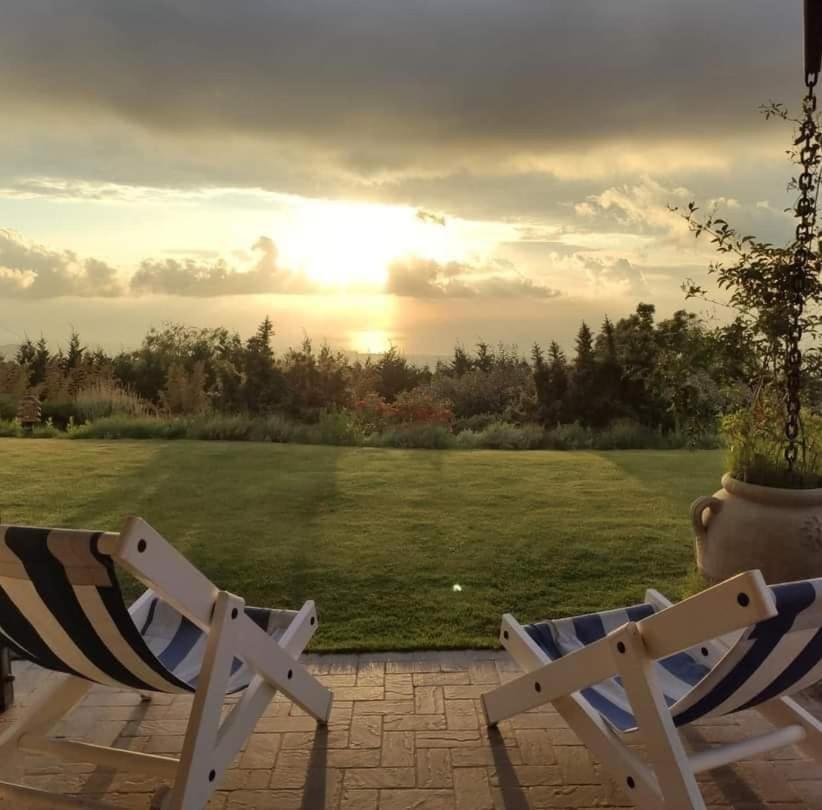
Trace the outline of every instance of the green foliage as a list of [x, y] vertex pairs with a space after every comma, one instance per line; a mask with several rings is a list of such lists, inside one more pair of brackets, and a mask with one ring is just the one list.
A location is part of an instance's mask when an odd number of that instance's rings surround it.
[[543, 441], [545, 448], [553, 450], [578, 450], [591, 449], [593, 445], [593, 432], [591, 428], [582, 426], [577, 422], [567, 424], [562, 424], [546, 431]]
[[478, 431], [465, 430], [456, 436], [456, 447], [463, 449], [534, 450], [543, 447], [545, 430], [539, 425], [532, 424], [518, 425], [506, 422], [495, 422]]
[[[0, 361], [0, 418], [14, 418], [19, 397], [33, 393], [41, 399], [44, 416], [61, 430], [116, 416], [177, 418], [183, 426], [170, 431], [194, 437], [306, 443], [361, 444], [365, 437], [392, 430], [390, 441], [408, 446], [415, 434], [398, 427], [436, 424], [456, 434], [473, 431], [461, 439], [465, 447], [538, 447], [534, 423], [547, 428], [549, 447], [701, 446], [715, 444], [714, 427], [718, 417], [751, 401], [750, 372], [758, 367], [743, 323], [710, 329], [694, 315], [681, 311], [657, 324], [653, 305], [640, 304], [634, 313], [614, 323], [606, 317], [597, 335], [585, 324], [579, 329], [574, 356], [569, 359], [555, 341], [544, 351], [537, 343], [530, 348], [530, 364], [513, 346], [478, 344], [474, 353], [458, 345], [450, 363], [439, 362], [434, 372], [412, 364], [394, 346], [376, 361], [354, 362], [324, 345], [317, 352], [309, 339], [278, 357], [272, 349], [273, 324], [266, 318], [247, 341], [226, 329], [197, 329], [173, 323], [147, 333], [140, 348], [109, 359], [101, 350], [88, 351], [74, 332], [66, 348], [51, 356], [41, 344], [24, 343], [17, 355], [24, 363]], [[816, 409], [822, 408], [822, 357], [818, 365], [807, 370], [807, 392], [816, 392]], [[140, 435], [166, 435], [165, 423], [143, 420], [135, 432]], [[425, 446], [450, 445], [440, 430], [423, 441]], [[115, 419], [104, 428], [127, 434]], [[29, 383], [39, 358], [46, 358], [36, 371], [37, 385]], [[525, 433], [512, 433], [512, 426], [525, 427]]]
[[332, 412], [323, 414], [312, 432], [313, 436], [306, 437], [317, 439], [309, 443], [316, 443], [340, 446], [351, 446], [359, 444], [362, 439], [362, 432], [355, 418], [347, 412]]
[[124, 389], [109, 379], [101, 379], [85, 386], [78, 391], [74, 398], [74, 413], [75, 421], [80, 422], [94, 421], [104, 417], [119, 416], [142, 417], [152, 415], [155, 411], [152, 405], [132, 392]]
[[430, 376], [426, 369], [419, 369], [409, 363], [396, 347], [391, 346], [375, 365], [376, 377], [376, 392], [388, 402], [393, 402], [399, 394], [412, 389], [418, 385], [428, 381]]
[[14, 420], [0, 420], [0, 438], [36, 438], [45, 439], [61, 437], [65, 435], [49, 421], [39, 425], [34, 425], [32, 432], [26, 432], [18, 421]]
[[286, 411], [297, 418], [311, 419], [328, 410], [337, 410], [349, 404], [351, 397], [348, 385], [349, 369], [344, 355], [332, 351], [328, 345], [323, 345], [318, 354], [314, 352], [311, 340], [306, 337], [300, 349], [291, 349], [286, 353], [283, 363], [286, 390], [284, 406]]
[[0, 393], [0, 421], [8, 421], [16, 419], [17, 409], [17, 398], [11, 394], [5, 393]]
[[763, 392], [752, 407], [739, 410], [722, 418], [721, 430], [728, 449], [728, 470], [733, 477], [744, 482], [766, 486], [801, 489], [822, 487], [822, 416], [805, 410], [802, 414], [803, 440], [796, 466], [792, 475], [787, 471], [784, 458], [785, 440], [783, 429], [784, 421], [784, 405], [771, 393]]
[[156, 417], [144, 417], [110, 416], [98, 420], [74, 427], [68, 431], [68, 437], [72, 439], [177, 439], [186, 438], [187, 428], [186, 422], [179, 419], [163, 419]]
[[387, 447], [411, 449], [437, 449], [441, 450], [450, 449], [455, 446], [455, 439], [452, 433], [447, 428], [437, 424], [409, 424], [390, 428], [381, 433], [372, 434], [364, 439], [364, 445], [372, 447]]
[[[736, 372], [746, 374], [750, 389], [757, 392], [748, 411], [726, 408], [723, 429], [729, 439], [731, 472], [736, 477], [763, 485], [801, 488], [819, 486], [822, 479], [819, 456], [819, 381], [822, 351], [817, 341], [822, 325], [822, 276], [820, 272], [819, 242], [822, 231], [815, 215], [808, 219], [805, 195], [818, 196], [819, 172], [819, 149], [822, 139], [819, 116], [806, 98], [801, 119], [792, 117], [783, 104], [771, 103], [761, 108], [766, 117], [793, 122], [796, 136], [787, 154], [797, 172], [811, 171], [809, 185], [800, 184], [795, 176], [788, 189], [801, 192], [793, 211], [800, 219], [792, 242], [779, 246], [741, 232], [713, 211], [704, 217], [692, 201], [681, 214], [695, 238], [708, 237], [721, 259], [708, 267], [724, 300], [718, 301], [736, 313], [736, 320], [726, 336], [740, 344], [742, 365]], [[801, 377], [800, 404], [804, 409], [799, 428], [800, 457], [791, 474], [784, 453], [786, 446], [786, 412], [781, 402], [791, 394], [788, 382], [792, 375], [789, 364], [792, 332], [802, 354], [799, 371]], [[712, 292], [691, 280], [682, 285], [687, 296], [715, 302]], [[808, 131], [804, 128], [812, 118], [817, 124], [810, 131], [811, 147], [800, 149]], [[797, 267], [795, 259], [805, 253], [805, 260]], [[811, 162], [803, 166], [802, 154]]]
[[22, 436], [22, 428], [20, 424], [13, 419], [0, 419], [0, 438], [9, 438]]
[[431, 386], [434, 396], [444, 402], [450, 403], [454, 416], [459, 420], [464, 420], [484, 414], [494, 414], [496, 419], [511, 421], [525, 421], [532, 417], [536, 409], [536, 395], [533, 372], [526, 362], [501, 350], [494, 354], [487, 350], [485, 356], [470, 370], [459, 376], [441, 372], [434, 376]]

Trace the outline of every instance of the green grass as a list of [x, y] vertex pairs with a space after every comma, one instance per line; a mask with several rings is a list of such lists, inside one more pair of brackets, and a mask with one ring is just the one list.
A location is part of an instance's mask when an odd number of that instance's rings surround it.
[[719, 451], [532, 452], [395, 450], [253, 443], [121, 441], [60, 442], [0, 439], [0, 517], [7, 522], [117, 530], [125, 514], [142, 515], [222, 587], [242, 595], [251, 604], [294, 608], [310, 597], [318, 603], [321, 622], [313, 650], [357, 650], [494, 646], [500, 615], [510, 610], [523, 622], [618, 606], [641, 599], [645, 587], [651, 585], [676, 598], [694, 587], [692, 542], [687, 513], [692, 498], [716, 490], [723, 464]]

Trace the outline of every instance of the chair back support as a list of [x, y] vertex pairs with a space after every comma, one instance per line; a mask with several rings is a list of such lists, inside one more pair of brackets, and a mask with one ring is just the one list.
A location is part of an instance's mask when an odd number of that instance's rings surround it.
[[[657, 662], [656, 673], [666, 702], [678, 727], [704, 717], [725, 715], [752, 707], [777, 697], [799, 691], [822, 679], [822, 578], [771, 586], [778, 613], [773, 617], [749, 627], [729, 643], [727, 652], [717, 660], [706, 647], [691, 648]], [[640, 623], [657, 610], [652, 604], [638, 604], [631, 607], [529, 625], [524, 629], [552, 661], [606, 636], [629, 621]], [[620, 678], [613, 677], [579, 692], [617, 731], [628, 732], [636, 728], [633, 711]], [[709, 655], [716, 663], [711, 667], [707, 666]]]
[[822, 578], [771, 586], [777, 609], [776, 615], [745, 630], [727, 653], [696, 687], [673, 707], [675, 722], [680, 726], [703, 717], [725, 715], [752, 707], [777, 697], [797, 692], [819, 681], [822, 676]]
[[18, 654], [46, 668], [75, 675], [108, 686], [175, 693], [191, 692], [192, 688], [167, 670], [152, 653], [142, 638], [124, 602], [112, 557], [100, 550], [101, 532], [0, 525], [0, 638]]

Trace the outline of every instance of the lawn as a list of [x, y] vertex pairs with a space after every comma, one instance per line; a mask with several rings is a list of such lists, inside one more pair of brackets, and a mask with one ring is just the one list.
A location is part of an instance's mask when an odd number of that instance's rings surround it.
[[294, 608], [310, 597], [318, 603], [321, 625], [313, 650], [361, 650], [494, 645], [500, 615], [508, 610], [524, 621], [612, 607], [638, 600], [649, 584], [676, 598], [693, 583], [693, 549], [687, 509], [692, 498], [715, 491], [723, 464], [719, 451], [538, 452], [396, 450], [221, 442], [112, 442], [0, 439], [0, 516], [3, 522], [116, 530], [125, 514], [142, 515], [221, 586], [255, 604]]

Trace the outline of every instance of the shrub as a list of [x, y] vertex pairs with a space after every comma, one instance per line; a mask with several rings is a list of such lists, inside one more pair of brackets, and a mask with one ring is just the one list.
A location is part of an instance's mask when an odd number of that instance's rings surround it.
[[601, 450], [622, 449], [662, 449], [677, 446], [684, 446], [684, 438], [676, 434], [666, 434], [643, 425], [631, 419], [621, 419], [613, 422], [602, 430], [592, 435], [592, 448]]
[[233, 415], [212, 414], [184, 420], [186, 438], [200, 440], [237, 441], [246, 441], [251, 439], [254, 431], [256, 420], [245, 415]]
[[498, 414], [489, 413], [482, 413], [467, 417], [455, 420], [453, 427], [456, 432], [460, 433], [465, 431], [478, 432], [483, 430], [499, 420]]
[[74, 413], [77, 422], [91, 422], [105, 417], [118, 416], [144, 417], [154, 415], [155, 409], [151, 404], [131, 391], [120, 387], [114, 382], [110, 380], [100, 380], [79, 390], [74, 398]]
[[17, 397], [11, 394], [0, 393], [0, 420], [5, 421], [12, 421], [16, 418], [17, 410]]
[[155, 417], [135, 417], [111, 416], [71, 428], [67, 434], [71, 439], [175, 439], [186, 438], [188, 430], [186, 422], [178, 419], [168, 420]]
[[353, 412], [362, 431], [367, 433], [380, 432], [395, 421], [397, 414], [397, 407], [392, 403], [386, 402], [384, 398], [375, 392], [369, 392], [363, 397], [355, 401], [353, 407]]
[[375, 433], [365, 438], [364, 444], [375, 447], [387, 447], [413, 449], [452, 449], [456, 444], [455, 438], [449, 430], [441, 425], [422, 424], [420, 425], [404, 425], [391, 428], [381, 433]]
[[549, 449], [560, 450], [573, 450], [590, 449], [593, 445], [593, 430], [576, 423], [558, 425], [545, 433], [543, 446]]
[[438, 396], [431, 386], [419, 386], [411, 391], [405, 391], [399, 394], [394, 402], [395, 420], [401, 424], [427, 424], [449, 426], [453, 420], [454, 415], [449, 401]]
[[317, 443], [334, 445], [350, 446], [360, 444], [362, 437], [362, 432], [354, 417], [346, 411], [323, 413], [313, 432], [318, 438]]
[[544, 431], [541, 426], [532, 424], [522, 425], [516, 425], [506, 422], [496, 422], [479, 431], [469, 430], [461, 432], [456, 439], [456, 446], [465, 449], [493, 449], [522, 450], [537, 449], [542, 446], [544, 438]]
[[[32, 432], [29, 435], [33, 438], [38, 438], [43, 439], [63, 437], [66, 434], [59, 429], [49, 421], [45, 422], [45, 423], [33, 426]], [[24, 431], [22, 435], [26, 435]]]
[[63, 430], [67, 428], [69, 424], [85, 421], [80, 415], [76, 407], [76, 403], [70, 400], [45, 400], [40, 403], [42, 419], [46, 422], [49, 422]]
[[286, 418], [280, 415], [272, 415], [255, 419], [250, 430], [249, 439], [253, 441], [266, 441], [278, 443], [296, 442], [297, 430], [298, 426]]
[[458, 377], [454, 376], [438, 375], [431, 384], [437, 398], [451, 403], [456, 418], [464, 419], [483, 414], [492, 413], [519, 420], [534, 411], [536, 403], [533, 375], [527, 365], [512, 364], [496, 365], [487, 371], [476, 368]]
[[22, 428], [18, 422], [8, 419], [0, 419], [0, 438], [12, 438], [22, 436]]

